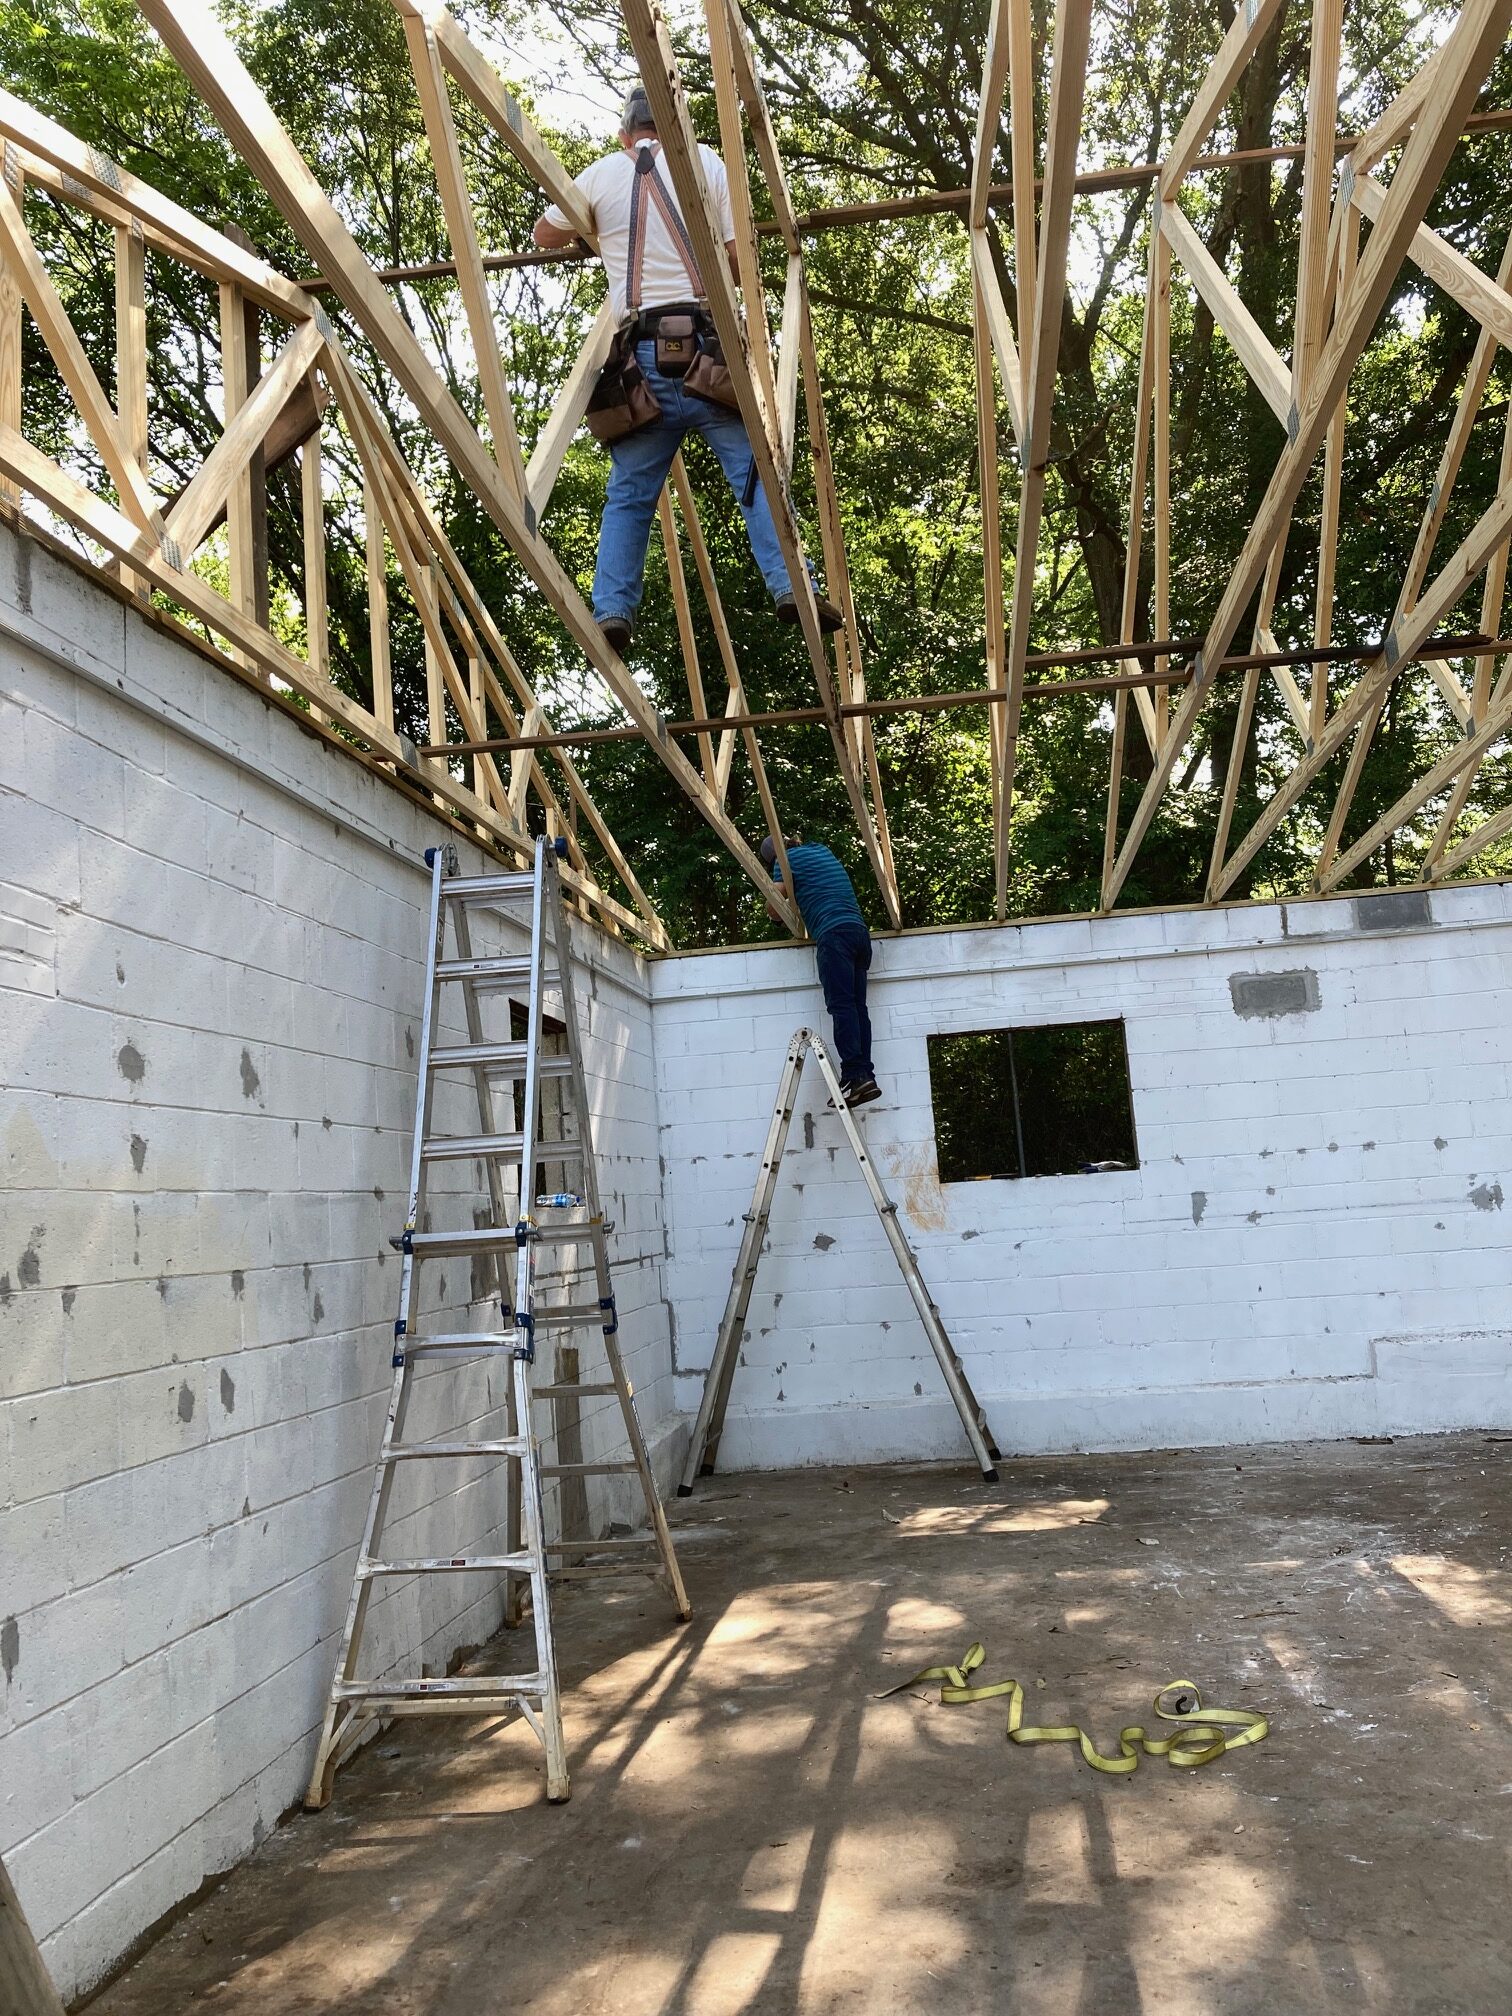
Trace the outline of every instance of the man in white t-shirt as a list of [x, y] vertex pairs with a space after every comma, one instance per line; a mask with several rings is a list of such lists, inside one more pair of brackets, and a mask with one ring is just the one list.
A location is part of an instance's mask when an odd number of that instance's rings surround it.
[[[688, 390], [680, 378], [657, 371], [655, 331], [662, 314], [692, 311], [701, 335], [714, 335], [704, 285], [685, 230], [676, 193], [657, 165], [660, 149], [652, 110], [644, 87], [636, 85], [622, 108], [619, 151], [596, 161], [575, 180], [597, 237], [617, 326], [635, 325], [635, 356], [661, 409], [660, 417], [608, 443], [612, 467], [600, 535], [592, 610], [614, 650], [624, 652], [631, 640], [641, 594], [650, 527], [672, 463], [687, 433], [702, 433], [721, 463], [744, 518], [754, 557], [771, 592], [779, 620], [798, 622], [798, 608], [743, 422], [735, 410]], [[725, 166], [710, 147], [699, 145], [704, 175], [718, 214], [732, 272], [736, 271], [733, 221]], [[563, 211], [551, 205], [534, 228], [535, 245], [553, 250], [579, 242]], [[820, 594], [817, 604], [823, 628], [841, 628], [841, 611]], [[642, 193], [638, 185], [649, 170], [651, 187]]]

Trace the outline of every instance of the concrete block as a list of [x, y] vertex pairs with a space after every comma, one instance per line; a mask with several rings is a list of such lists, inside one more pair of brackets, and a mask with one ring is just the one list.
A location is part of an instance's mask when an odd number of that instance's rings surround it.
[[9, 1424], [13, 1503], [22, 1504], [91, 1480], [119, 1466], [122, 1442], [122, 1399], [113, 1380], [78, 1388], [57, 1388], [0, 1404]]
[[20, 1726], [85, 1692], [119, 1669], [123, 1662], [124, 1621], [118, 1586], [102, 1582], [88, 1589], [72, 1591], [16, 1619], [11, 1642], [5, 1700], [8, 1725]]
[[1230, 974], [1229, 985], [1234, 1013], [1243, 1018], [1288, 1016], [1315, 1012], [1321, 1007], [1318, 974], [1309, 967], [1275, 972]]

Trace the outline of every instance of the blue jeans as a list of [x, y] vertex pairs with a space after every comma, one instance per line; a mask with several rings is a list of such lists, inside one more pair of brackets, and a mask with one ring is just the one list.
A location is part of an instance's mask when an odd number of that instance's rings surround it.
[[685, 391], [680, 380], [663, 377], [655, 368], [655, 343], [648, 339], [637, 344], [636, 355], [662, 410], [662, 418], [608, 444], [612, 467], [600, 536], [593, 592], [594, 619], [633, 618], [641, 599], [650, 527], [675, 456], [689, 431], [702, 434], [714, 451], [741, 508], [755, 560], [773, 597], [789, 592], [791, 585], [765, 493], [757, 476], [745, 426], [738, 412]]
[[866, 1004], [867, 974], [872, 960], [872, 943], [865, 923], [855, 922], [838, 925], [816, 941], [815, 948], [818, 975], [833, 1026], [842, 1082], [849, 1085], [874, 1077], [871, 1049], [872, 1031]]

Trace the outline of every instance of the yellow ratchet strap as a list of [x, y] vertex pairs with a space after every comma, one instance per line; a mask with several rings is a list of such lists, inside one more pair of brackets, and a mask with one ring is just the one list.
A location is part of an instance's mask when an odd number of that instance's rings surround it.
[[941, 1681], [940, 1701], [945, 1705], [959, 1705], [1008, 1696], [1007, 1738], [1015, 1744], [1075, 1742], [1089, 1767], [1110, 1775], [1130, 1775], [1137, 1769], [1141, 1754], [1166, 1758], [1174, 1768], [1197, 1768], [1235, 1749], [1261, 1742], [1269, 1732], [1268, 1719], [1256, 1711], [1203, 1707], [1197, 1686], [1184, 1678], [1169, 1682], [1154, 1696], [1153, 1711], [1161, 1720], [1179, 1725], [1169, 1736], [1150, 1736], [1142, 1725], [1127, 1725], [1120, 1731], [1118, 1756], [1101, 1755], [1089, 1735], [1077, 1725], [1023, 1726], [1024, 1690], [1016, 1678], [973, 1687], [967, 1677], [983, 1665], [987, 1654], [978, 1641], [969, 1647], [957, 1665], [929, 1666], [876, 1697], [882, 1699], [928, 1681]]

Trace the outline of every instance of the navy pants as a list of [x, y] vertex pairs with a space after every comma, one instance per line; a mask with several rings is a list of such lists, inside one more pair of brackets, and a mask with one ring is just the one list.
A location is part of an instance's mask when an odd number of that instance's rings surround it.
[[866, 1004], [867, 974], [872, 960], [872, 943], [865, 924], [858, 922], [840, 924], [816, 940], [815, 949], [819, 980], [832, 1021], [842, 1083], [854, 1085], [874, 1076], [871, 1051], [872, 1031]]

